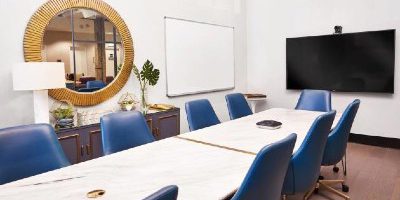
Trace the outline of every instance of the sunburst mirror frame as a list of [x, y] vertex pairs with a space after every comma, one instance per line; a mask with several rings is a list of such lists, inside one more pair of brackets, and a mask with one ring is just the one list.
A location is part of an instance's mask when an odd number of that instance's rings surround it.
[[51, 19], [67, 9], [82, 8], [90, 9], [98, 12], [104, 15], [115, 26], [119, 33], [124, 51], [124, 57], [122, 67], [114, 81], [102, 89], [94, 92], [88, 93], [77, 92], [66, 88], [60, 89], [53, 89], [49, 90], [49, 95], [57, 100], [68, 100], [73, 104], [79, 106], [89, 106], [96, 105], [105, 101], [118, 93], [126, 83], [132, 70], [132, 65], [134, 58], [133, 42], [128, 28], [123, 20], [120, 16], [111, 6], [100, 0], [50, 0], [41, 6], [31, 18], [28, 24], [25, 32], [23, 45], [25, 61], [28, 62], [42, 62], [43, 60], [41, 54], [44, 34], [47, 26], [50, 23]]

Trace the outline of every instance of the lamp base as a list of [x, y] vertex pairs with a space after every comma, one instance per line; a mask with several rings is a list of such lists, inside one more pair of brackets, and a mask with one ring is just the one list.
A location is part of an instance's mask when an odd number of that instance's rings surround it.
[[48, 95], [48, 90], [34, 90], [33, 93], [33, 97], [34, 115], [34, 119], [35, 123], [49, 123], [49, 114]]

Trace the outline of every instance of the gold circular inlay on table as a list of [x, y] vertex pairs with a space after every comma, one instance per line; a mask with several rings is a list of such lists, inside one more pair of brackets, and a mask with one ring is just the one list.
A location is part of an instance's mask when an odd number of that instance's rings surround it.
[[132, 70], [132, 65], [134, 58], [133, 42], [128, 28], [123, 20], [120, 16], [111, 6], [100, 0], [50, 0], [41, 6], [31, 18], [28, 24], [25, 32], [23, 45], [25, 61], [28, 62], [43, 62], [42, 53], [43, 39], [46, 28], [52, 18], [56, 16], [63, 11], [68, 9], [85, 8], [96, 11], [104, 15], [117, 29], [121, 37], [121, 41], [124, 52], [124, 57], [122, 67], [120, 71], [112, 83], [100, 90], [94, 92], [82, 93], [65, 88], [61, 89], [55, 89], [49, 90], [49, 95], [57, 100], [69, 100], [72, 104], [80, 106], [87, 106], [96, 105], [105, 101], [118, 93], [126, 83]]
[[105, 190], [97, 189], [98, 190], [94, 190], [87, 193], [87, 197], [90, 198], [97, 198], [103, 196], [105, 194]]

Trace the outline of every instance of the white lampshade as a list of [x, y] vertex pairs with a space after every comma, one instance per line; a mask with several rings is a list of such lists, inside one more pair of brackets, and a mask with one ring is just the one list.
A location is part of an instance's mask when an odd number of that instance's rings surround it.
[[43, 90], [61, 88], [66, 88], [65, 77], [65, 72], [64, 63], [58, 62], [25, 62], [23, 63], [18, 63], [13, 66], [13, 86], [14, 90]]

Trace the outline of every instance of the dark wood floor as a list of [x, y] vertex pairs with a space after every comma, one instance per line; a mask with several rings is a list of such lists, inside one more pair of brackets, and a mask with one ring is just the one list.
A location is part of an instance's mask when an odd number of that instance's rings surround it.
[[[348, 162], [347, 167], [348, 171], [346, 179], [346, 184], [351, 188], [348, 194], [352, 200], [400, 200], [400, 149], [394, 149], [377, 147], [365, 145], [350, 143], [347, 150], [348, 158]], [[337, 165], [341, 168], [338, 174], [334, 174], [331, 167], [323, 167], [321, 170], [322, 175], [327, 179], [337, 179], [343, 177], [341, 165]], [[343, 199], [322, 190], [317, 194], [315, 194], [309, 199], [314, 200], [324, 200]], [[302, 199], [302, 195], [295, 196], [289, 196], [288, 199], [293, 200]], [[339, 184], [337, 188], [342, 188]]]

